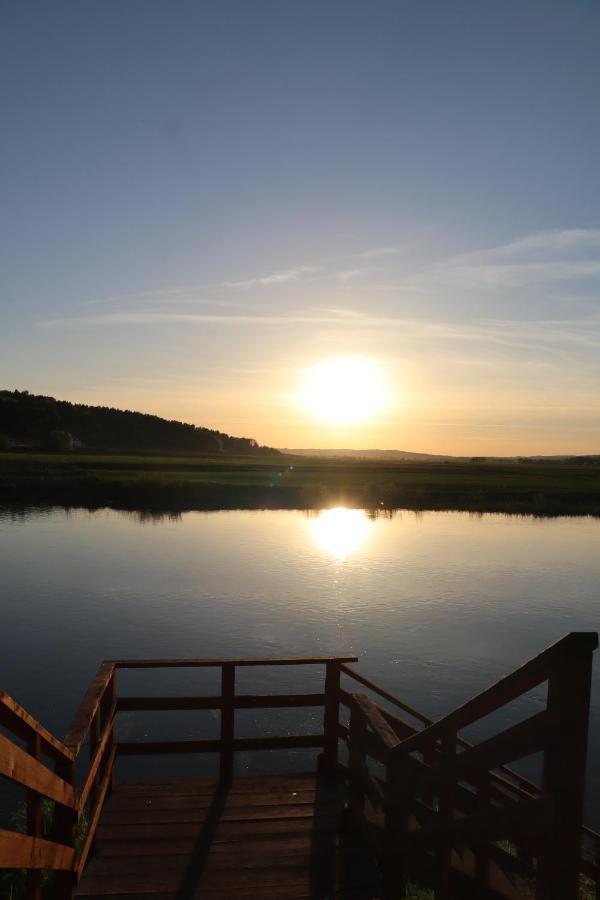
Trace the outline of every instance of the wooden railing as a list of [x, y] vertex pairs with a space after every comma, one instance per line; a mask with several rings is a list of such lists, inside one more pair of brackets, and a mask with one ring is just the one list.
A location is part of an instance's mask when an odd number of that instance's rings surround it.
[[[53, 898], [69, 899], [89, 857], [102, 808], [111, 787], [117, 758], [189, 753], [217, 753], [221, 780], [226, 783], [233, 777], [235, 752], [319, 748], [322, 771], [350, 775], [352, 821], [361, 827], [383, 865], [388, 897], [396, 897], [405, 872], [433, 880], [438, 900], [468, 896], [467, 887], [475, 884], [473, 897], [515, 897], [519, 884], [536, 884], [536, 900], [575, 900], [579, 876], [585, 876], [600, 899], [600, 869], [592, 855], [600, 850], [600, 835], [581, 827], [591, 663], [598, 636], [573, 633], [454, 712], [436, 722], [375, 684], [350, 665], [355, 656], [210, 660], [114, 660], [103, 663], [85, 695], [63, 742], [57, 740], [10, 698], [0, 693], [0, 724], [24, 744], [24, 748], [0, 734], [0, 774], [28, 789], [27, 835], [0, 829], [0, 866], [29, 870], [29, 899], [40, 900], [40, 869], [54, 870]], [[214, 710], [220, 712], [220, 733], [216, 739], [118, 741], [116, 731], [119, 714], [163, 710]], [[118, 670], [208, 668], [220, 670], [220, 693], [208, 696], [118, 696]], [[253, 737], [236, 735], [236, 709], [322, 708], [324, 728], [316, 733]], [[320, 692], [251, 694], [237, 690], [236, 673], [247, 666], [324, 666], [325, 678]], [[458, 732], [544, 682], [548, 682], [548, 702], [545, 710], [474, 746]], [[508, 763], [541, 750], [545, 755], [541, 789], [509, 767]], [[42, 835], [41, 798], [45, 796], [56, 803], [52, 835]], [[337, 760], [340, 739], [348, 744], [347, 768]], [[344, 708], [350, 711], [350, 726], [339, 720]], [[581, 856], [582, 838], [593, 852]], [[353, 692], [357, 682], [364, 692]]]
[[[598, 643], [596, 634], [576, 633], [569, 635], [444, 718], [428, 724], [418, 712], [397, 700], [397, 704], [426, 727], [415, 728], [363, 695], [342, 691], [342, 702], [351, 708], [350, 728], [339, 731], [348, 740], [353, 820], [364, 829], [382, 861], [389, 896], [397, 896], [398, 885], [407, 872], [419, 870], [431, 879], [438, 900], [454, 897], [525, 897], [524, 889], [535, 890], [536, 900], [575, 900], [580, 897], [581, 875], [589, 880], [589, 890], [600, 896], [600, 870], [596, 862], [581, 855], [585, 841], [600, 846], [599, 836], [582, 825], [592, 654]], [[546, 681], [548, 685], [546, 709], [473, 746], [458, 735], [460, 730], [490, 715]], [[544, 754], [541, 790], [509, 768], [507, 764], [539, 752]], [[379, 694], [386, 693], [344, 665], [341, 670]], [[385, 775], [378, 778], [368, 760], [384, 765]], [[384, 699], [396, 702], [388, 693]]]
[[[30, 899], [40, 900], [40, 870], [55, 870], [52, 894], [58, 900], [70, 899], [91, 851], [101, 811], [113, 779], [115, 762], [118, 756], [153, 756], [159, 754], [218, 753], [221, 782], [228, 783], [233, 776], [235, 752], [320, 748], [319, 765], [324, 772], [337, 771], [341, 665], [358, 660], [353, 656], [242, 659], [184, 659], [116, 660], [104, 662], [87, 690], [63, 742], [58, 741], [6, 695], [0, 695], [0, 724], [12, 729], [13, 735], [27, 740], [27, 751], [0, 734], [0, 774], [29, 788], [28, 835], [0, 829], [0, 868], [27, 868]], [[221, 712], [219, 739], [117, 742], [115, 731], [119, 713], [161, 710], [213, 710]], [[215, 696], [117, 696], [117, 674], [120, 669], [220, 668], [221, 692]], [[236, 671], [241, 667], [322, 665], [325, 670], [323, 689], [318, 693], [254, 694], [236, 693]], [[317, 733], [262, 737], [236, 737], [235, 710], [323, 707], [323, 730]], [[56, 800], [55, 833], [49, 841], [41, 837], [40, 796]], [[42, 752], [56, 760], [56, 774], [38, 761]], [[78, 822], [80, 831], [77, 850], [75, 844]], [[89, 761], [83, 760], [87, 748]]]
[[85, 830], [80, 839], [80, 845], [75, 859], [73, 885], [80, 878], [92, 847], [95, 833], [104, 802], [112, 783], [114, 762], [116, 757], [115, 722], [117, 708], [116, 687], [116, 668], [113, 662], [103, 662], [87, 690], [65, 737], [65, 743], [76, 759], [83, 763], [82, 750], [87, 743], [89, 763], [84, 772], [82, 784], [77, 796], [79, 821], [85, 824]]
[[[218, 753], [220, 757], [220, 779], [226, 782], [232, 778], [234, 753], [241, 751], [321, 748], [323, 766], [335, 767], [337, 760], [341, 665], [358, 659], [351, 656], [337, 657], [291, 657], [223, 660], [152, 660], [119, 660], [112, 663], [115, 669], [166, 668], [219, 668], [221, 672], [221, 693], [215, 696], [157, 697], [123, 697], [117, 699], [116, 710], [120, 712], [168, 710], [207, 710], [220, 711], [220, 735], [218, 739], [118, 742], [116, 755], [129, 756], [196, 753]], [[298, 707], [324, 707], [323, 731], [315, 734], [302, 734], [273, 737], [235, 737], [235, 710], [247, 709], [300, 708]], [[293, 666], [317, 665], [326, 667], [323, 692], [304, 694], [245, 694], [236, 692], [236, 669], [263, 666]]]
[[[0, 725], [24, 746], [0, 733], [0, 775], [27, 789], [26, 818], [26, 833], [0, 829], [0, 868], [28, 869], [28, 900], [39, 900], [41, 893], [40, 875], [42, 868], [55, 871], [55, 897], [59, 900], [69, 896], [75, 859], [74, 830], [77, 819], [78, 800], [74, 782], [74, 754], [65, 744], [58, 740], [38, 723], [6, 693], [0, 691]], [[43, 835], [42, 810], [43, 797], [54, 803], [54, 824], [51, 835]], [[42, 759], [48, 759], [54, 767], [55, 772], [44, 763]]]

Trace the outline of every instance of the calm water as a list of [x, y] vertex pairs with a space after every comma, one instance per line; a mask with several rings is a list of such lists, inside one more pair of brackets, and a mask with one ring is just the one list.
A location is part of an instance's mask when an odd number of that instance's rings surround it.
[[[600, 521], [585, 519], [540, 520], [494, 515], [477, 516], [460, 513], [396, 513], [393, 518], [371, 519], [361, 510], [324, 511], [309, 515], [295, 511], [187, 513], [177, 519], [144, 520], [132, 514], [52, 511], [21, 515], [0, 514], [1, 596], [0, 685], [59, 735], [63, 734], [85, 686], [102, 659], [129, 656], [239, 656], [355, 653], [362, 671], [432, 716], [441, 715], [570, 630], [597, 630], [600, 624]], [[126, 735], [157, 737], [178, 718], [182, 738], [208, 733], [217, 726], [210, 713], [167, 713], [167, 723], [131, 717], [120, 726]], [[124, 673], [122, 689], [161, 693], [210, 687], [206, 673], [178, 671], [164, 674]], [[588, 793], [588, 821], [600, 826], [600, 667], [595, 665]], [[264, 689], [275, 686], [272, 669], [244, 673], [241, 688]], [[264, 733], [262, 713], [238, 713], [241, 733]], [[305, 716], [299, 726], [312, 731], [311, 713], [281, 714], [278, 727], [293, 727], [285, 715]], [[283, 671], [275, 685], [298, 687], [298, 672]], [[518, 713], [535, 711], [542, 697], [534, 694], [522, 701]], [[313, 671], [308, 689], [317, 688], [318, 671]]]

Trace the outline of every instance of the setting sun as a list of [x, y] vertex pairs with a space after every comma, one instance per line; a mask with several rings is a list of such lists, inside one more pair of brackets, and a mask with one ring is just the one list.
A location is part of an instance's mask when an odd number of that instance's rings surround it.
[[355, 357], [340, 357], [327, 360], [316, 365], [307, 371], [299, 392], [299, 403], [306, 411], [331, 424], [344, 425], [359, 423], [370, 419], [386, 405], [386, 393], [379, 366], [369, 358]]

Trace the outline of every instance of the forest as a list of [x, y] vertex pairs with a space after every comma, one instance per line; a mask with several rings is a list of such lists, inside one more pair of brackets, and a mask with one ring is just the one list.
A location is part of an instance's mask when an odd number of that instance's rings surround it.
[[261, 446], [251, 438], [235, 437], [219, 431], [143, 413], [103, 406], [76, 404], [46, 396], [32, 394], [27, 391], [4, 391], [0, 392], [0, 449], [25, 447], [66, 452], [74, 448], [100, 450], [126, 450], [142, 452], [158, 451], [194, 453], [217, 455], [278, 455], [278, 450]]

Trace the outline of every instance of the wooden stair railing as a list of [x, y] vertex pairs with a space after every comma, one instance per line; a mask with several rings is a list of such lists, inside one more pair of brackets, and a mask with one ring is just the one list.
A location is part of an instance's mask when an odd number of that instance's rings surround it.
[[[593, 861], [582, 859], [582, 836], [596, 838], [594, 831], [582, 830], [582, 820], [592, 655], [598, 643], [597, 634], [572, 633], [447, 716], [417, 731], [361, 694], [342, 694], [342, 701], [352, 708], [348, 733], [350, 778], [353, 787], [351, 813], [371, 835], [382, 860], [390, 897], [395, 896], [406, 867], [421, 859], [423, 870], [433, 873], [437, 900], [467, 896], [465, 884], [456, 889], [456, 870], [468, 878], [476, 897], [519, 896], [516, 883], [534, 883], [536, 900], [577, 900], [581, 873], [595, 882], [596, 897], [600, 892], [600, 871]], [[492, 713], [544, 682], [548, 683], [547, 709], [473, 746], [459, 739], [458, 731]], [[538, 752], [545, 754], [541, 791], [506, 767], [509, 763]], [[385, 765], [385, 779], [377, 779], [367, 765], [368, 757]]]
[[[600, 898], [600, 869], [593, 858], [580, 856], [582, 834], [596, 853], [600, 850], [600, 835], [580, 827], [591, 657], [598, 636], [577, 634], [568, 636], [445, 718], [435, 722], [367, 679], [348, 664], [357, 657], [307, 657], [219, 660], [114, 660], [103, 663], [83, 699], [63, 743], [56, 739], [6, 695], [0, 693], [0, 724], [26, 743], [25, 751], [4, 737], [0, 743], [0, 774], [28, 788], [28, 835], [0, 830], [0, 867], [29, 869], [29, 898], [40, 900], [40, 869], [54, 869], [53, 895], [59, 900], [70, 898], [93, 847], [94, 836], [118, 756], [211, 752], [219, 755], [221, 780], [230, 781], [236, 751], [302, 748], [321, 748], [320, 765], [327, 771], [344, 772], [338, 761], [338, 739], [348, 740], [352, 814], [383, 861], [389, 896], [397, 896], [399, 880], [408, 861], [425, 860], [427, 872], [436, 874], [438, 900], [449, 898], [457, 872], [477, 887], [476, 898], [513, 896], [516, 881], [538, 877], [537, 900], [573, 900], [572, 887], [581, 872], [595, 884], [596, 898]], [[220, 735], [216, 740], [118, 741], [114, 727], [122, 711], [217, 709], [221, 715]], [[221, 693], [216, 696], [117, 696], [118, 669], [215, 667], [221, 670]], [[236, 671], [241, 666], [324, 665], [324, 691], [310, 694], [245, 694], [236, 692]], [[235, 736], [235, 709], [323, 707], [323, 729], [321, 733], [248, 738]], [[549, 682], [548, 709], [474, 747], [457, 732], [545, 681]], [[541, 789], [505, 765], [539, 747], [545, 753], [544, 779]], [[352, 694], [341, 684], [351, 679], [416, 721], [416, 725], [362, 695]], [[53, 835], [41, 836], [40, 797], [57, 801]], [[74, 848], [74, 832], [85, 811], [88, 825], [85, 837]], [[350, 728], [339, 722], [341, 708], [351, 711]], [[384, 766], [386, 778], [372, 769], [369, 760]], [[39, 758], [52, 758], [55, 773], [42, 764]], [[570, 875], [567, 881], [562, 865], [567, 859]], [[560, 844], [560, 857], [553, 851]]]
[[[379, 698], [406, 714], [417, 722], [417, 727], [395, 713], [391, 713], [388, 709], [380, 708], [381, 713], [399, 737], [406, 737], [420, 732], [422, 728], [433, 724], [434, 720], [384, 689], [345, 663], [341, 668], [342, 676], [362, 685]], [[499, 803], [505, 804], [541, 795], [541, 788], [523, 776], [507, 766], [499, 766], [496, 772], [489, 772], [490, 790]], [[584, 825], [581, 830], [583, 853], [580, 862], [580, 873], [592, 882], [594, 900], [600, 900], [600, 833]], [[340, 704], [350, 710], [353, 703], [352, 694], [342, 688], [340, 692]], [[340, 740], [347, 741], [348, 735], [348, 728], [340, 722], [338, 729]], [[466, 749], [474, 745], [458, 735], [457, 746]]]
[[73, 886], [80, 878], [93, 845], [94, 837], [104, 802], [112, 783], [114, 763], [116, 755], [115, 722], [117, 708], [116, 689], [116, 666], [111, 662], [103, 662], [90, 684], [65, 736], [65, 743], [76, 759], [83, 763], [82, 751], [87, 742], [89, 757], [89, 762], [77, 795], [78, 816], [86, 823], [87, 829], [75, 858]]
[[[74, 780], [74, 754], [66, 745], [54, 737], [5, 692], [0, 692], [0, 725], [26, 746], [22, 746], [0, 733], [0, 775], [27, 789], [26, 833], [0, 828], [0, 868], [27, 869], [28, 900], [41, 900], [41, 869], [54, 871], [54, 896], [59, 900], [66, 900], [71, 897], [75, 861], [74, 832], [78, 815], [78, 803]], [[42, 828], [42, 798], [54, 801], [54, 825], [52, 834], [44, 836]], [[43, 757], [51, 759], [55, 767], [55, 772], [42, 762]]]

